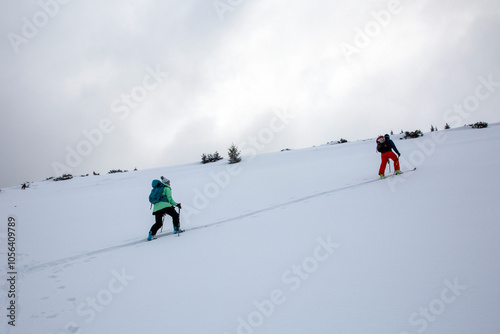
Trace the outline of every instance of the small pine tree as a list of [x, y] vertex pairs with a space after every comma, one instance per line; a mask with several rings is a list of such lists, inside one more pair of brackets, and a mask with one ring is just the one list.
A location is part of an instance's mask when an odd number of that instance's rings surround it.
[[434, 132], [435, 130], [434, 126], [432, 124], [431, 126], [431, 132]]
[[223, 159], [217, 151], [216, 151], [213, 156], [213, 161], [218, 161]]
[[242, 152], [239, 152], [237, 147], [233, 143], [229, 149], [228, 148], [229, 163], [232, 164], [240, 162], [241, 160], [240, 153]]
[[223, 159], [217, 151], [213, 154], [211, 154], [205, 155], [207, 154], [202, 154], [201, 158], [203, 164], [209, 163], [216, 162]]
[[450, 127], [448, 123], [447, 122], [444, 128], [445, 129], [450, 129]]

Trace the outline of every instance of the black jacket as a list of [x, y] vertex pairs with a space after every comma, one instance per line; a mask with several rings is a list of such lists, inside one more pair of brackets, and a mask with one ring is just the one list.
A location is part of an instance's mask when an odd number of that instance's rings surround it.
[[378, 151], [383, 154], [384, 153], [391, 152], [389, 151], [394, 150], [396, 154], [400, 155], [400, 154], [396, 147], [394, 143], [390, 138], [386, 137], [385, 138], [385, 142], [382, 144], [378, 144], [377, 147], [377, 151]]

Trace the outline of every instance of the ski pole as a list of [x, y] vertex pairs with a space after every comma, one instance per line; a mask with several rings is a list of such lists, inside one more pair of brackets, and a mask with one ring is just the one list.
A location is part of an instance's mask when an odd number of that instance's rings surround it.
[[164, 220], [164, 216], [162, 214], [162, 224], [160, 233], [162, 233]]
[[180, 230], [181, 230], [180, 225], [180, 219], [181, 209], [179, 206], [179, 213], [178, 211], [179, 216], [179, 220], [178, 233], [178, 237], [179, 237], [181, 233]]

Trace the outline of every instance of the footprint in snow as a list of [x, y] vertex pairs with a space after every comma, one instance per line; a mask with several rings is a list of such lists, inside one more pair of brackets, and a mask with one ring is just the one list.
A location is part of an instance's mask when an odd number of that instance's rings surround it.
[[77, 334], [82, 332], [81, 331], [79, 325], [77, 323], [71, 322], [65, 328], [68, 333], [73, 333]]

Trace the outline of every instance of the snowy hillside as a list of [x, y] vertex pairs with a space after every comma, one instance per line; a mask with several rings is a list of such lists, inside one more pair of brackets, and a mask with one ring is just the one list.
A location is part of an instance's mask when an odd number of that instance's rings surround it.
[[[223, 334], [280, 333], [293, 334], [316, 333], [329, 334], [500, 333], [500, 205], [500, 125], [491, 125], [486, 129], [463, 128], [424, 134], [422, 138], [410, 140], [393, 139], [402, 154], [402, 170], [418, 167], [416, 171], [383, 180], [376, 181], [380, 158], [371, 140], [245, 157], [241, 164], [229, 165], [223, 161], [208, 165], [194, 164], [119, 174], [85, 177], [61, 182], [45, 181], [32, 184], [29, 189], [10, 188], [0, 191], [1, 242], [0, 266], [2, 314], [1, 333], [198, 333]], [[144, 241], [154, 220], [148, 201], [151, 181], [162, 175], [171, 179], [174, 199], [182, 203], [181, 226], [187, 230], [180, 237], [172, 235], [171, 219], [167, 215], [161, 237], [151, 242]], [[9, 269], [8, 242], [8, 225], [15, 230], [15, 260]]]

